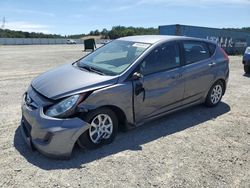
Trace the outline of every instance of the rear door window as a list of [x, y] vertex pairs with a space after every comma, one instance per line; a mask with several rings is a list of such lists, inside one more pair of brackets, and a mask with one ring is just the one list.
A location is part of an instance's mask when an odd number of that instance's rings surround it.
[[186, 64], [189, 64], [197, 62], [210, 58], [210, 52], [205, 42], [193, 41], [185, 41], [183, 42], [184, 52], [185, 56]]

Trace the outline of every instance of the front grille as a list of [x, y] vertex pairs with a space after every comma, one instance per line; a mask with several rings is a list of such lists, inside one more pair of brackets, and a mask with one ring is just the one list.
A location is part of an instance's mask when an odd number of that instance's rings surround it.
[[55, 101], [44, 96], [33, 88], [34, 87], [30, 86], [27, 92], [28, 93], [30, 98], [32, 99], [32, 104], [31, 102], [32, 107], [37, 108], [41, 107], [42, 106], [48, 106], [55, 103]]
[[38, 106], [34, 100], [30, 97], [28, 93], [26, 93], [25, 98], [25, 102], [27, 106], [33, 110], [37, 109], [38, 107]]

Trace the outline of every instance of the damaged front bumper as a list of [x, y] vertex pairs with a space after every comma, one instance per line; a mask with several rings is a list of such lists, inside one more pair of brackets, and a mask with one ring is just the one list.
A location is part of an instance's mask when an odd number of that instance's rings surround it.
[[33, 148], [36, 149], [43, 154], [49, 157], [58, 158], [70, 158], [73, 148], [77, 140], [82, 133], [89, 129], [90, 125], [86, 122], [79, 118], [59, 119], [50, 117], [45, 115], [43, 111], [43, 107], [33, 108], [26, 104], [25, 100], [23, 100], [22, 105], [22, 117], [20, 125], [21, 129], [22, 135], [28, 145]]

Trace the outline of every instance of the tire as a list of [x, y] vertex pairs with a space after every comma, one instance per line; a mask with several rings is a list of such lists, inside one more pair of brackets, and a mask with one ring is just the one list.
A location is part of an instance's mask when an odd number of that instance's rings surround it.
[[244, 70], [246, 74], [250, 74], [250, 66], [248, 65], [244, 65]]
[[79, 146], [83, 148], [94, 149], [98, 148], [104, 145], [112, 143], [116, 136], [118, 131], [118, 120], [116, 115], [111, 109], [107, 108], [102, 108], [89, 112], [86, 116], [85, 114], [84, 120], [90, 124], [92, 126], [79, 137], [78, 142]]
[[205, 105], [209, 107], [213, 107], [217, 106], [220, 102], [222, 98], [224, 91], [225, 90], [224, 85], [221, 81], [217, 81], [210, 89], [208, 93], [206, 98]]

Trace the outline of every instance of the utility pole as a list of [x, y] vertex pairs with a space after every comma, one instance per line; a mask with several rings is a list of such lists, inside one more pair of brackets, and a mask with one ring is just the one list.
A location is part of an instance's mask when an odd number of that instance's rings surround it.
[[5, 17], [3, 17], [1, 29], [4, 29], [5, 25], [6, 22]]
[[3, 18], [2, 21], [1, 30], [2, 28], [2, 35], [0, 37], [3, 38], [5, 37], [4, 30], [6, 21], [4, 16]]

